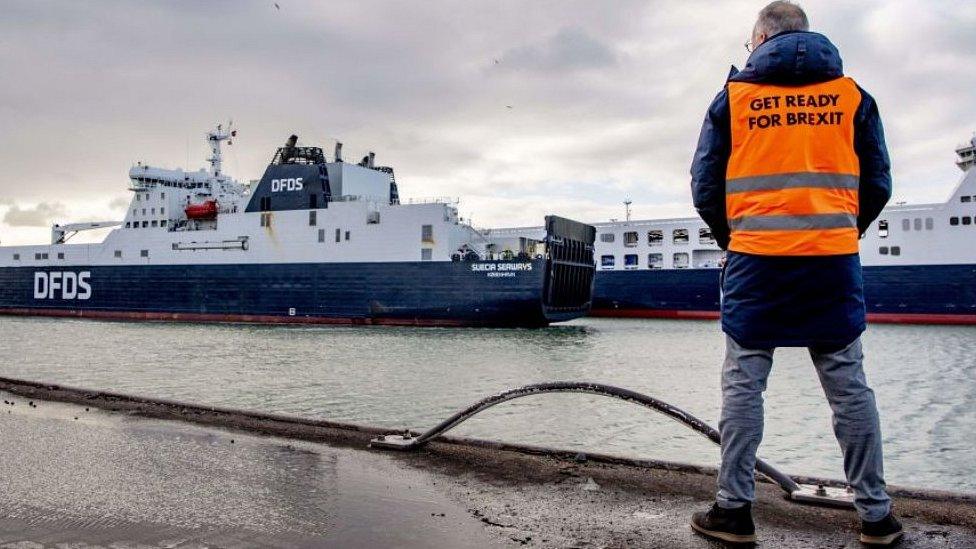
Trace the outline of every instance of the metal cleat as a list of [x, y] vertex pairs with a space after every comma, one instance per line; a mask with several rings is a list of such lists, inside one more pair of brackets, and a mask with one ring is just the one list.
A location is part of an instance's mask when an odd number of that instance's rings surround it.
[[416, 441], [417, 438], [407, 431], [402, 434], [396, 434], [382, 435], [370, 441], [369, 446], [371, 448], [406, 451], [414, 449], [417, 446]]
[[848, 508], [854, 507], [854, 497], [853, 490], [849, 487], [843, 488], [829, 487], [822, 485], [799, 484], [797, 489], [793, 491], [788, 495], [788, 499], [799, 503], [803, 503]]

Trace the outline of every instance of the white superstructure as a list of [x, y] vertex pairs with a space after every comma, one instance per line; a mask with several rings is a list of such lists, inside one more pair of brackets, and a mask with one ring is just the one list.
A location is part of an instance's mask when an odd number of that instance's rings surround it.
[[[976, 169], [972, 169], [976, 160], [976, 136], [968, 144], [957, 148], [958, 164], [964, 175], [944, 202], [929, 204], [896, 204], [886, 207], [860, 241], [861, 262], [866, 266], [937, 265], [976, 264]], [[716, 269], [723, 254], [717, 246], [709, 228], [697, 217], [648, 220], [629, 220], [592, 223], [597, 229], [595, 254], [598, 271], [664, 269]], [[519, 237], [539, 238], [543, 231], [540, 226], [491, 230], [492, 238], [511, 243]], [[626, 207], [629, 216], [629, 202]]]
[[[90, 266], [246, 263], [449, 261], [463, 255], [469, 259], [492, 258], [494, 246], [489, 236], [459, 219], [456, 199], [419, 199], [400, 202], [391, 168], [374, 166], [372, 153], [360, 163], [343, 163], [337, 146], [335, 161], [325, 163], [331, 195], [303, 208], [287, 209], [249, 207], [254, 190], [222, 172], [221, 143], [235, 137], [236, 131], [219, 125], [205, 136], [210, 146], [209, 168], [196, 171], [160, 168], [139, 163], [129, 170], [129, 187], [132, 197], [123, 220], [76, 223], [52, 226], [52, 244], [0, 247], [0, 267], [82, 265]], [[75, 231], [117, 225], [102, 242], [91, 244], [70, 244], [70, 238]], [[294, 195], [296, 181], [282, 178], [268, 195]], [[205, 213], [196, 218], [187, 214], [195, 207]], [[208, 207], [214, 208], [213, 216], [205, 214]]]

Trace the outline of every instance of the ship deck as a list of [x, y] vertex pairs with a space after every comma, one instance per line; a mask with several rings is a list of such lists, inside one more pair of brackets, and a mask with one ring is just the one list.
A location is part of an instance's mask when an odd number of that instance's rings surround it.
[[[193, 547], [210, 546], [291, 547], [326, 546], [470, 547], [513, 546], [562, 547], [715, 547], [689, 530], [687, 520], [692, 512], [707, 507], [714, 493], [714, 471], [708, 467], [590, 455], [584, 460], [570, 452], [451, 438], [409, 455], [366, 450], [366, 443], [382, 429], [287, 416], [208, 407], [0, 378], [5, 443], [0, 446], [0, 547], [121, 546]], [[772, 547], [854, 547], [856, 517], [851, 511], [798, 505], [784, 501], [775, 485], [760, 483], [756, 518], [762, 545]], [[896, 508], [909, 529], [903, 547], [976, 547], [976, 495], [892, 487]]]

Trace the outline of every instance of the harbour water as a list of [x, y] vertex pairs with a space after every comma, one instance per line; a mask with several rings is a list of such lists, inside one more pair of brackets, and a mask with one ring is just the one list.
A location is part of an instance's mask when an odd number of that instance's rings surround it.
[[[621, 386], [664, 399], [716, 425], [719, 411], [719, 372], [724, 340], [716, 322], [623, 320], [586, 318], [541, 330], [356, 327], [298, 327], [110, 322], [0, 317], [0, 375], [202, 403], [393, 427], [427, 428], [461, 407], [494, 392], [529, 383], [558, 380], [590, 380]], [[976, 492], [976, 442], [976, 327], [872, 325], [864, 336], [867, 374], [880, 404], [885, 441], [887, 478], [893, 484]], [[462, 435], [631, 456], [714, 465], [719, 461], [717, 448], [694, 432], [643, 409], [606, 398], [584, 395], [545, 395], [507, 403], [482, 414], [455, 430]], [[781, 469], [796, 474], [842, 477], [840, 454], [831, 432], [830, 412], [804, 349], [779, 349], [766, 399], [766, 435], [759, 454]]]

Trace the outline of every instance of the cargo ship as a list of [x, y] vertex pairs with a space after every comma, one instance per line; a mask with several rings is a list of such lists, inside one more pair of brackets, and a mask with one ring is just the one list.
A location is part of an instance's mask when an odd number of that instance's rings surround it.
[[[520, 239], [521, 251], [511, 254], [512, 244], [497, 240], [458, 217], [457, 201], [436, 198], [401, 201], [393, 168], [376, 165], [373, 152], [358, 162], [344, 162], [340, 143], [329, 160], [321, 147], [299, 146], [296, 135], [278, 148], [261, 179], [245, 185], [222, 172], [221, 144], [237, 136], [229, 126], [219, 125], [205, 136], [210, 149], [209, 167], [194, 171], [160, 168], [138, 163], [128, 172], [131, 197], [124, 219], [53, 225], [50, 244], [0, 247], [0, 314], [156, 321], [371, 324], [446, 326], [538, 327], [583, 316], [591, 306], [594, 273], [594, 227], [551, 215], [538, 239]], [[81, 230], [110, 228], [103, 241], [90, 244], [68, 243]]]
[[[956, 149], [957, 165], [964, 173], [945, 201], [926, 204], [898, 203], [888, 206], [862, 237], [860, 251], [863, 269], [868, 320], [874, 322], [936, 324], [976, 324], [976, 168], [976, 137]], [[718, 317], [720, 304], [720, 266], [724, 252], [717, 246], [709, 228], [697, 217], [649, 220], [631, 220], [627, 201], [625, 220], [594, 223], [598, 233], [595, 255], [597, 266], [592, 312], [593, 316], [710, 319]], [[541, 238], [545, 231], [540, 227], [494, 229], [492, 236]]]

